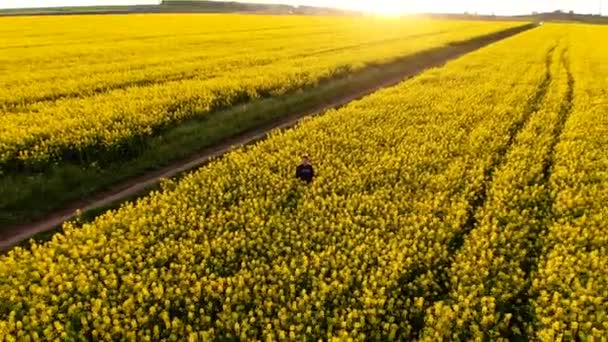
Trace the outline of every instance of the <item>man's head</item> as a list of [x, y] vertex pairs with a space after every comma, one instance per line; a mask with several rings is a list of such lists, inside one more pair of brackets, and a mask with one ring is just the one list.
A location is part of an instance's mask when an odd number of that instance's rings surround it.
[[303, 154], [302, 157], [302, 164], [305, 165], [309, 165], [310, 163], [310, 159], [308, 155], [309, 154]]

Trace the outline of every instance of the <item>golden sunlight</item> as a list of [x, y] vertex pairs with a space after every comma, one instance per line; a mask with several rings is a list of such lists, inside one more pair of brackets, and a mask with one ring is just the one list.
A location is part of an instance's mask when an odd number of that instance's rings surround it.
[[379, 0], [370, 2], [368, 8], [364, 9], [369, 13], [381, 16], [398, 16], [406, 13], [410, 13], [415, 11], [415, 9], [408, 6], [407, 2], [398, 0]]
[[398, 16], [403, 14], [422, 13], [462, 13], [467, 12], [485, 14], [517, 14], [530, 13], [535, 10], [539, 10], [543, 8], [550, 8], [550, 0], [538, 0], [532, 4], [526, 0], [497, 1], [479, 0], [460, 0], [456, 1], [450, 0], [326, 0], [322, 4], [330, 4], [336, 7], [339, 7], [362, 11], [379, 16]]

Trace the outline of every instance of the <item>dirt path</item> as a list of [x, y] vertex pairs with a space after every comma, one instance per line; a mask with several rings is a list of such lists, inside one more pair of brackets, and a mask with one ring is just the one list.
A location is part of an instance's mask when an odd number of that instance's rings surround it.
[[84, 212], [105, 207], [111, 204], [138, 194], [150, 187], [157, 184], [161, 179], [173, 177], [179, 174], [203, 165], [213, 158], [219, 157], [237, 147], [255, 142], [264, 139], [270, 131], [292, 127], [305, 117], [322, 113], [328, 109], [337, 108], [364, 97], [380, 89], [393, 86], [430, 68], [439, 67], [451, 60], [495, 42], [517, 34], [534, 27], [532, 24], [500, 32], [496, 34], [467, 42], [451, 45], [445, 48], [445, 53], [413, 63], [402, 72], [374, 84], [370, 84], [363, 88], [344, 96], [338, 97], [318, 106], [312, 110], [284, 117], [268, 125], [263, 126], [233, 138], [226, 139], [223, 143], [203, 150], [189, 158], [175, 162], [168, 166], [163, 168], [118, 184], [106, 191], [101, 192], [89, 198], [73, 203], [66, 208], [56, 212], [38, 221], [29, 224], [4, 228], [0, 240], [0, 251], [6, 250], [39, 233], [51, 230], [64, 222], [74, 218], [77, 210]]

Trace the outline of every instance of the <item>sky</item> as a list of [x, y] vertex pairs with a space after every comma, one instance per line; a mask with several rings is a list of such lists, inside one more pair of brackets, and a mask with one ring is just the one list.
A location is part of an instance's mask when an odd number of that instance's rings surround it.
[[[598, 13], [600, 9], [600, 2], [604, 2], [602, 10], [604, 15], [608, 15], [608, 0], [236, 0], [242, 2], [275, 3], [332, 7], [360, 10], [381, 14], [413, 13], [422, 12], [461, 13], [467, 11], [472, 13], [505, 15], [522, 14], [528, 14], [534, 11], [540, 12], [551, 11], [559, 9], [567, 11], [572, 10], [578, 13]], [[160, 0], [0, 0], [0, 8], [50, 7], [73, 6], [113, 5], [156, 4]]]

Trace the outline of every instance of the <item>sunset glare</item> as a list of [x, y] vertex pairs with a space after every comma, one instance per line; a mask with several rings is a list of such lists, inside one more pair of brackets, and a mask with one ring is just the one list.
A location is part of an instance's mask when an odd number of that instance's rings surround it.
[[[382, 16], [396, 16], [411, 13], [462, 13], [467, 12], [471, 13], [504, 15], [527, 14], [534, 12], [545, 12], [557, 10], [572, 11], [579, 13], [591, 13], [596, 14], [608, 7], [608, 3], [602, 6], [602, 1], [608, 2], [608, 0], [539, 0], [535, 1], [523, 0], [461, 0], [457, 1], [451, 0], [236, 0], [241, 2], [258, 3], [277, 3], [298, 6], [310, 6], [331, 7], [365, 12]], [[119, 5], [150, 5], [159, 4], [161, 0], [0, 0], [0, 8], [64, 7], [81, 6]]]

